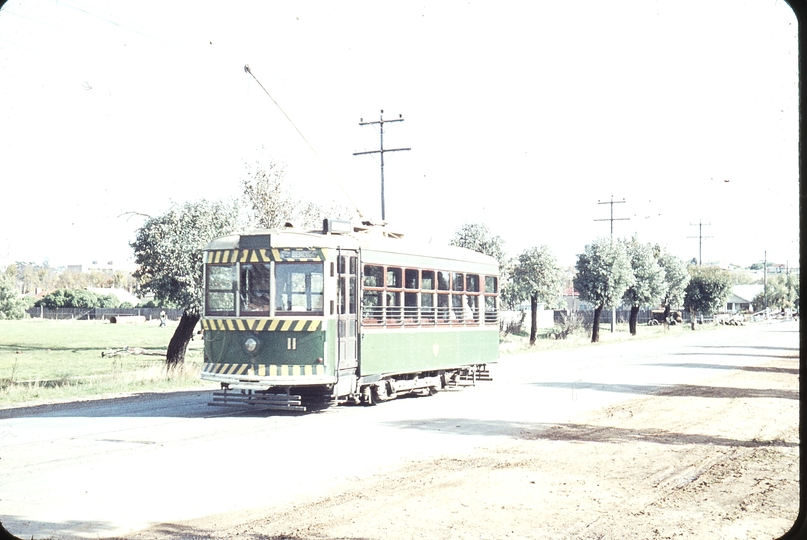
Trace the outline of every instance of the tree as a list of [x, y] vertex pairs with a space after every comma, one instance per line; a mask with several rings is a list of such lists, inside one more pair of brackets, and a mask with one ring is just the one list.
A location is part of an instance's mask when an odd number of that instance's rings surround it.
[[11, 278], [5, 273], [0, 274], [0, 320], [5, 319], [21, 319], [26, 317], [26, 309], [30, 304], [24, 297], [19, 294], [15, 280]]
[[40, 290], [51, 290], [55, 285], [57, 278], [57, 274], [56, 269], [50, 266], [47, 260], [41, 266], [34, 263], [28, 263], [16, 262], [16, 271], [18, 284], [21, 286], [20, 290], [21, 294], [26, 294]]
[[236, 203], [201, 200], [174, 206], [164, 215], [148, 219], [136, 232], [136, 240], [130, 244], [135, 254], [135, 263], [139, 266], [133, 275], [140, 280], [142, 292], [153, 292], [158, 302], [171, 303], [185, 309], [168, 347], [166, 362], [169, 367], [175, 367], [184, 361], [186, 349], [201, 315], [203, 289], [202, 274], [203, 267], [202, 250], [214, 238], [228, 234], [238, 228], [240, 212]]
[[798, 274], [789, 274], [787, 275], [777, 275], [769, 277], [767, 281], [767, 290], [759, 294], [754, 300], [755, 309], [767, 307], [775, 308], [779, 310], [798, 308], [799, 304], [799, 278]]
[[689, 310], [691, 319], [691, 328], [695, 330], [696, 318], [696, 313], [711, 314], [718, 312], [724, 306], [732, 287], [730, 274], [719, 268], [690, 265], [688, 268], [691, 278], [685, 290], [684, 307]]
[[312, 228], [321, 226], [323, 217], [353, 218], [353, 214], [349, 209], [336, 205], [326, 209], [312, 202], [296, 198], [289, 192], [289, 184], [286, 180], [284, 167], [273, 160], [265, 167], [259, 164], [247, 168], [247, 177], [242, 179], [243, 201], [252, 222], [256, 227], [265, 229], [280, 228], [288, 221], [298, 226]]
[[562, 270], [558, 266], [556, 258], [545, 244], [539, 248], [534, 247], [526, 250], [517, 257], [512, 274], [512, 285], [513, 297], [522, 300], [529, 297], [531, 308], [530, 346], [534, 345], [537, 335], [537, 305], [540, 300], [551, 307], [558, 307], [561, 301], [563, 280]]
[[683, 260], [673, 255], [666, 253], [661, 253], [658, 258], [658, 263], [664, 273], [664, 283], [661, 298], [661, 304], [664, 308], [664, 317], [667, 321], [672, 307], [676, 307], [682, 304], [684, 297], [684, 292], [690, 280], [690, 275]]
[[577, 273], [574, 278], [573, 283], [580, 296], [581, 300], [589, 302], [595, 306], [592, 330], [592, 342], [599, 342], [599, 326], [600, 316], [603, 308], [616, 306], [626, 290], [633, 282], [633, 274], [623, 242], [613, 242], [606, 238], [600, 238], [585, 247], [585, 253], [579, 254], [576, 264]]
[[640, 244], [636, 235], [629, 240], [624, 242], [627, 255], [631, 266], [633, 277], [633, 283], [625, 290], [623, 301], [630, 306], [629, 328], [631, 335], [636, 335], [639, 307], [658, 304], [664, 291], [664, 271], [658, 264], [653, 246], [649, 244]]
[[491, 256], [499, 262], [499, 297], [505, 305], [512, 305], [513, 301], [510, 281], [511, 263], [505, 251], [505, 242], [499, 235], [493, 235], [486, 225], [479, 223], [464, 223], [454, 234], [448, 245], [461, 247]]

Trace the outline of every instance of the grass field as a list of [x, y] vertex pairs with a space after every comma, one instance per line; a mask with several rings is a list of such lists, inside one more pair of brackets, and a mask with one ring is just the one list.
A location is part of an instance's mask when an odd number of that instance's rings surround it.
[[[165, 349], [178, 323], [169, 321], [168, 326], [160, 329], [158, 321], [136, 324], [114, 324], [98, 321], [63, 321], [28, 319], [19, 321], [0, 321], [0, 408], [29, 403], [36, 403], [87, 398], [97, 396], [130, 392], [198, 387], [217, 388], [216, 384], [201, 381], [199, 377], [203, 357], [201, 339], [191, 341], [183, 367], [169, 372], [165, 369]], [[499, 349], [503, 355], [563, 348], [598, 346], [590, 344], [590, 332], [580, 329], [565, 340], [539, 339], [533, 347], [529, 347], [527, 336], [511, 334], [505, 337]], [[688, 325], [678, 325], [665, 330], [662, 326], [639, 326], [637, 336], [631, 338], [626, 324], [618, 324], [615, 333], [610, 333], [610, 325], [601, 325], [600, 343], [676, 336], [690, 331]], [[146, 354], [130, 354], [133, 348], [143, 349]], [[716, 328], [710, 325], [703, 328]]]
[[[139, 324], [113, 324], [97, 321], [61, 321], [29, 319], [18, 321], [0, 321], [0, 407], [15, 405], [23, 402], [71, 399], [104, 394], [202, 385], [199, 376], [202, 359], [201, 339], [191, 342], [184, 367], [170, 372], [165, 371], [165, 350], [176, 326], [176, 321], [160, 329], [158, 321]], [[144, 354], [130, 354], [135, 349], [143, 349]]]

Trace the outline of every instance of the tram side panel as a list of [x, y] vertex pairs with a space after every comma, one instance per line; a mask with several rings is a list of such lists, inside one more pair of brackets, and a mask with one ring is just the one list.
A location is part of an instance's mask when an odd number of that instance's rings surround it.
[[452, 369], [464, 366], [494, 362], [498, 357], [498, 328], [422, 330], [418, 331], [394, 330], [368, 330], [363, 332], [361, 340], [361, 376], [426, 372]]

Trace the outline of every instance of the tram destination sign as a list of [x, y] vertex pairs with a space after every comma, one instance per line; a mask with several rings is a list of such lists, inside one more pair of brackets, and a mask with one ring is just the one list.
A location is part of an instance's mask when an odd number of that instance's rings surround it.
[[321, 258], [319, 250], [315, 249], [280, 249], [279, 251], [280, 259], [285, 260], [320, 260]]

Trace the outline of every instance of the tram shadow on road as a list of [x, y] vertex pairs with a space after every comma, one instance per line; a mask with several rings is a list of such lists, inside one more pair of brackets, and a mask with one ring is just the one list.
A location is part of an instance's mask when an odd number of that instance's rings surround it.
[[274, 410], [247, 405], [236, 407], [217, 407], [209, 406], [212, 396], [212, 390], [191, 390], [189, 391], [155, 392], [145, 392], [116, 397], [0, 409], [0, 420], [14, 418], [37, 417], [41, 418], [76, 417], [101, 418], [108, 417], [145, 418], [167, 417], [176, 418], [203, 418], [229, 416], [248, 417], [283, 416], [295, 416], [315, 414], [320, 411], [301, 412]]

